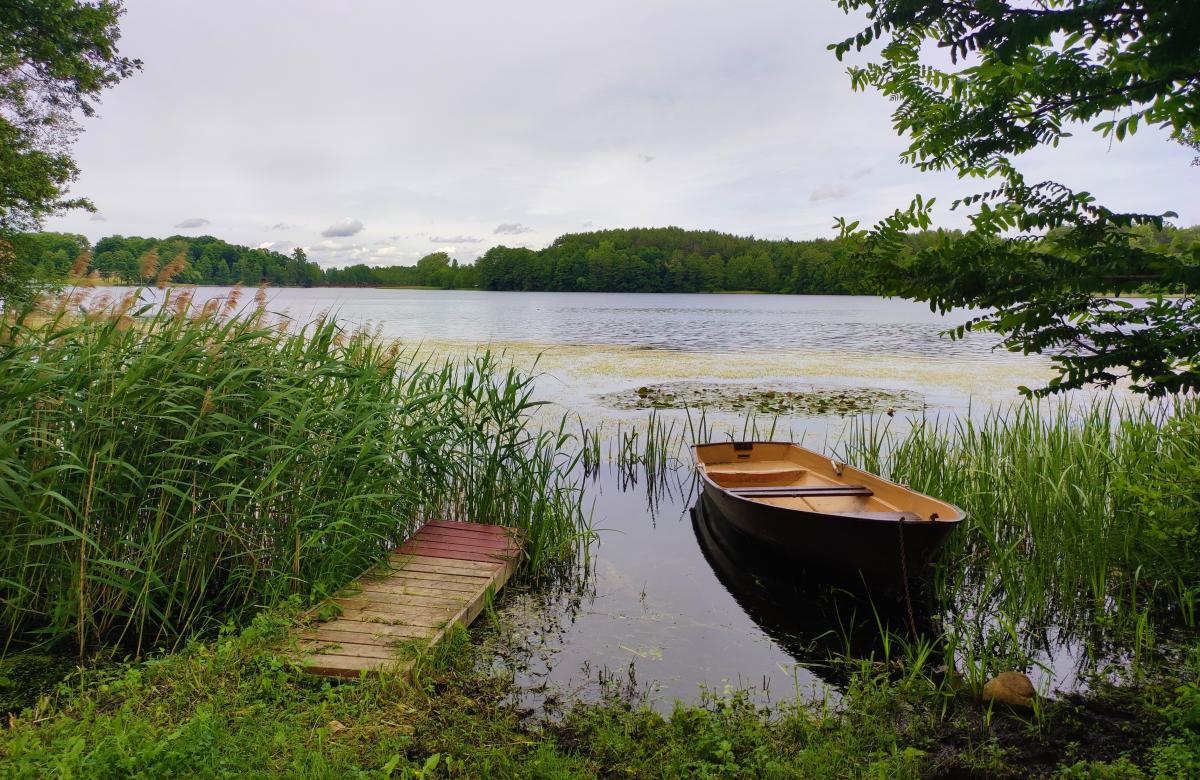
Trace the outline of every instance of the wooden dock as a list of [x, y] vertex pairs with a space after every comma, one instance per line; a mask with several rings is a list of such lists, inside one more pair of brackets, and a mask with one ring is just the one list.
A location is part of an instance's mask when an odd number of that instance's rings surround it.
[[312, 673], [329, 676], [356, 678], [362, 673], [374, 674], [386, 669], [407, 675], [411, 670], [416, 650], [435, 646], [454, 623], [466, 626], [481, 612], [489, 593], [496, 595], [516, 570], [521, 550], [520, 538], [514, 530], [500, 526], [448, 521], [430, 521], [380, 565], [360, 577], [340, 594], [309, 613], [331, 618], [305, 626], [300, 635], [303, 665]]

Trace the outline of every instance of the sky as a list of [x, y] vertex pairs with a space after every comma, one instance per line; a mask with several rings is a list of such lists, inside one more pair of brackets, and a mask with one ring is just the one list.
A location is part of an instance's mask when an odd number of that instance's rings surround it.
[[[74, 149], [82, 173], [72, 192], [92, 199], [100, 213], [75, 212], [47, 222], [46, 229], [101, 235], [213, 235], [231, 242], [288, 252], [299, 246], [323, 266], [410, 264], [436, 250], [469, 262], [493, 245], [543, 247], [564, 233], [594, 229], [675, 225], [769, 238], [805, 239], [832, 235], [836, 215], [871, 223], [920, 194], [948, 202], [980, 188], [946, 173], [919, 173], [898, 163], [905, 142], [892, 131], [888, 101], [874, 93], [852, 93], [844, 67], [825, 46], [859, 30], [860, 20], [843, 15], [832, 0], [610, 0], [604, 3], [557, 0], [472, 1], [127, 0], [121, 51], [144, 62], [144, 70], [108, 92]], [[1028, 179], [1052, 178], [1091, 192], [1110, 208], [1179, 213], [1178, 224], [1200, 224], [1199, 168], [1189, 166], [1193, 153], [1146, 129], [1117, 145], [1085, 130], [1056, 149], [1032, 153], [1023, 163]], [[964, 215], [939, 208], [940, 224], [962, 227]]]

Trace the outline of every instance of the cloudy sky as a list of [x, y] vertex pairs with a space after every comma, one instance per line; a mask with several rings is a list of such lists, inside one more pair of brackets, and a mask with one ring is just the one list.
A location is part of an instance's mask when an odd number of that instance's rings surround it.
[[[891, 132], [888, 103], [875, 94], [851, 93], [843, 68], [824, 46], [857, 30], [858, 22], [841, 14], [832, 0], [661, 0], [459, 2], [259, 0], [128, 0], [121, 49], [145, 62], [144, 71], [110, 91], [75, 149], [83, 171], [75, 192], [92, 197], [101, 215], [71, 214], [46, 226], [89, 235], [211, 234], [236, 243], [305, 249], [323, 265], [410, 263], [436, 249], [468, 261], [496, 243], [542, 247], [562, 233], [596, 228], [673, 225], [796, 239], [830, 235], [834, 215], [872, 221], [919, 193], [950, 199], [975, 188], [948, 175], [918, 174], [896, 162], [903, 142]], [[1094, 193], [1109, 207], [1179, 212], [1181, 224], [1200, 224], [1199, 169], [1188, 166], [1192, 155], [1154, 130], [1113, 146], [1087, 132], [1026, 162], [1030, 178], [1052, 177]]]

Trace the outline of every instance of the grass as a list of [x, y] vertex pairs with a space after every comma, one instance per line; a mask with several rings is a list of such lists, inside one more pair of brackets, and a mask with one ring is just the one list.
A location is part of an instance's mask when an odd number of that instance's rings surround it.
[[[1019, 713], [982, 709], [968, 697], [943, 695], [944, 689], [914, 668], [894, 673], [872, 662], [857, 665], [838, 701], [781, 704], [768, 711], [733, 689], [709, 695], [696, 704], [678, 704], [666, 715], [630, 703], [615, 693], [594, 704], [578, 704], [556, 722], [521, 719], [510, 679], [478, 672], [485, 663], [462, 630], [424, 664], [414, 686], [387, 677], [340, 684], [304, 674], [283, 654], [295, 606], [261, 613], [245, 631], [227, 631], [214, 641], [192, 641], [178, 652], [138, 662], [77, 671], [32, 707], [12, 717], [0, 737], [0, 764], [6, 777], [229, 776], [268, 777], [711, 778], [916, 777], [934, 774], [1003, 777], [1047, 776], [1186, 777], [1200, 759], [1200, 688], [1168, 679], [1131, 691], [1103, 691], [1104, 711], [1076, 700], [1050, 703], [1038, 725]], [[1100, 722], [1120, 727], [1120, 739], [1097, 739]]]
[[534, 572], [573, 552], [584, 524], [578, 491], [567, 477], [574, 463], [561, 455], [565, 433], [530, 429], [531, 381], [484, 352], [465, 362], [431, 364], [368, 331], [349, 332], [329, 318], [293, 328], [266, 315], [261, 303], [240, 309], [237, 299], [195, 311], [184, 292], [171, 292], [163, 307], [140, 307], [135, 298], [98, 303], [82, 314], [71, 303], [11, 315], [0, 332], [0, 576], [5, 595], [0, 608], [6, 644], [71, 642], [79, 650], [114, 643], [138, 652], [212, 628], [293, 594], [315, 599], [334, 592], [406, 537], [424, 518], [445, 516], [521, 526]]

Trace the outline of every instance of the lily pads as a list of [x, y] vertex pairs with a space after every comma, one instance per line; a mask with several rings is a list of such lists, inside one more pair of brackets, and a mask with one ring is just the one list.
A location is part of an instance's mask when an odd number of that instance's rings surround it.
[[776, 415], [818, 416], [825, 415], [848, 416], [874, 412], [888, 412], [921, 410], [924, 398], [916, 393], [867, 387], [839, 388], [803, 388], [743, 384], [675, 382], [645, 385], [600, 396], [601, 402], [618, 410], [706, 408], [722, 411]]

